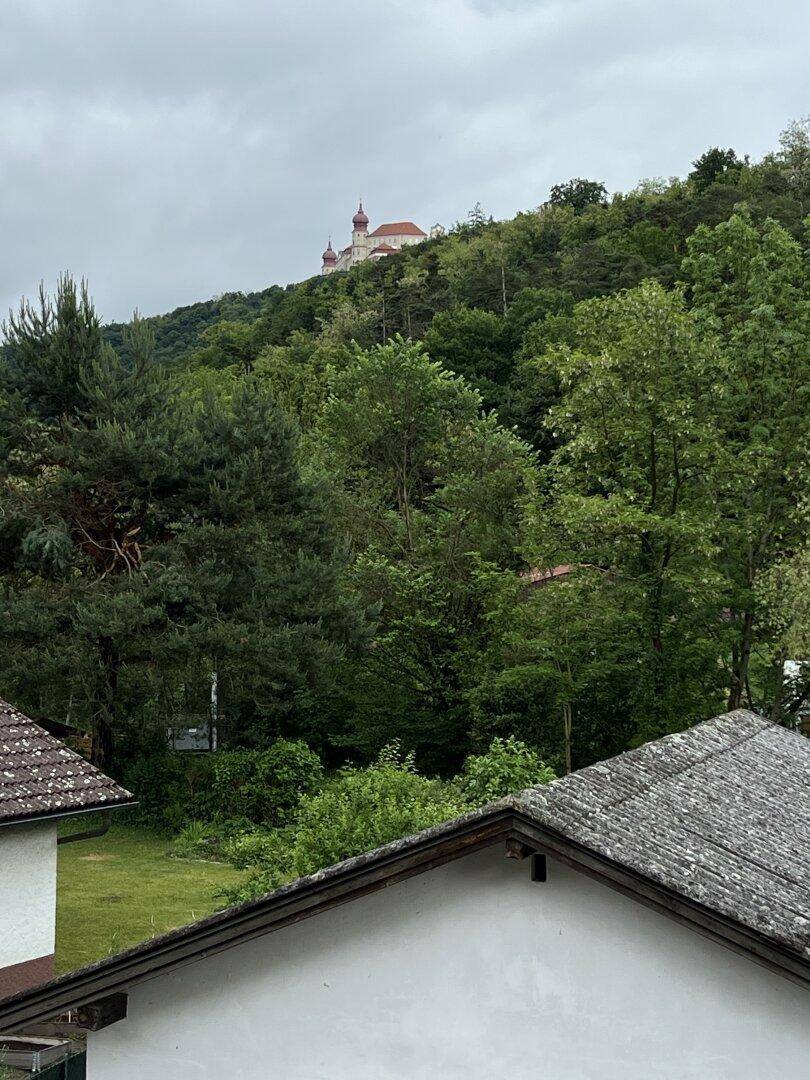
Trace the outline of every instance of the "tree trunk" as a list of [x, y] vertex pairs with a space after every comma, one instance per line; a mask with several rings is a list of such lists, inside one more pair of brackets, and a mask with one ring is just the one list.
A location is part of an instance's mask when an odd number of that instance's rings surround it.
[[774, 665], [775, 670], [775, 674], [773, 698], [770, 714], [771, 721], [775, 723], [780, 723], [783, 715], [784, 675], [784, 668], [785, 660], [784, 656], [780, 654], [777, 658]]
[[211, 672], [210, 705], [209, 728], [209, 750], [212, 751], [216, 749], [219, 736], [220, 696], [219, 679], [218, 666]]
[[729, 710], [737, 709], [741, 707], [743, 699], [743, 694], [747, 681], [753, 637], [754, 616], [752, 612], [745, 612], [743, 616], [743, 623], [741, 636], [738, 647], [734, 651], [731, 686], [727, 706]]
[[563, 706], [563, 720], [564, 732], [565, 754], [565, 768], [566, 774], [572, 773], [572, 744], [573, 712], [572, 705], [566, 702]]
[[102, 680], [94, 695], [91, 738], [91, 762], [99, 768], [109, 770], [112, 764], [114, 752], [114, 720], [117, 707], [120, 659], [110, 639], [102, 639], [99, 646], [99, 652], [102, 670]]

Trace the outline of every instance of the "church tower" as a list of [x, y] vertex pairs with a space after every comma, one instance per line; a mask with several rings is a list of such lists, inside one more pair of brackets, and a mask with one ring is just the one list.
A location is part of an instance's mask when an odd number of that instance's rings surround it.
[[336, 269], [337, 256], [332, 247], [330, 236], [326, 250], [322, 253], [322, 269], [321, 274], [326, 275], [331, 273]]
[[369, 218], [364, 211], [361, 198], [357, 211], [352, 220], [352, 262], [362, 261], [366, 256], [369, 248], [368, 231]]

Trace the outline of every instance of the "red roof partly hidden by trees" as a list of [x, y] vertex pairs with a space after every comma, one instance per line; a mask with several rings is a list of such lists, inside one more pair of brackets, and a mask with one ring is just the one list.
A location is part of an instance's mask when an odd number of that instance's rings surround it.
[[427, 236], [427, 234], [414, 223], [409, 221], [386, 223], [379, 226], [369, 234], [371, 237], [384, 236], [406, 235], [421, 236]]
[[520, 573], [520, 577], [530, 586], [541, 586], [546, 584], [551, 581], [568, 577], [571, 572], [572, 568], [571, 564], [561, 564], [551, 568], [531, 568]]

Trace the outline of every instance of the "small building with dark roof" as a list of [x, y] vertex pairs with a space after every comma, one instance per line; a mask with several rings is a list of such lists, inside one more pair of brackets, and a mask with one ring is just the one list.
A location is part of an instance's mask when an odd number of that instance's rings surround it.
[[88, 1034], [88, 1080], [198, 1080], [226, 1076], [260, 1076], [275, 1080], [434, 1080], [536, 1080], [806, 1080], [810, 1058], [810, 741], [746, 711], [735, 711], [370, 852], [0, 1003], [0, 1031], [45, 1020], [68, 1009], [87, 1008], [107, 1022]]
[[0, 998], [26, 989], [52, 978], [55, 931], [57, 824], [61, 818], [135, 804], [134, 797], [46, 730], [0, 699]]

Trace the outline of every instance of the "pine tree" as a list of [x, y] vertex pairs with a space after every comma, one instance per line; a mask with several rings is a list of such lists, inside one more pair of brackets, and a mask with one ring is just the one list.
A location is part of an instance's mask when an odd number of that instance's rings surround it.
[[3, 380], [7, 396], [1, 427], [11, 450], [0, 474], [4, 515], [0, 529], [0, 647], [5, 695], [44, 712], [86, 724], [93, 733], [93, 760], [108, 768], [114, 763], [116, 737], [138, 737], [138, 727], [166, 725], [185, 684], [204, 692], [211, 671], [220, 670], [223, 683], [252, 717], [251, 739], [260, 740], [278, 729], [295, 730], [324, 689], [343, 647], [355, 639], [357, 619], [336, 597], [337, 562], [319, 491], [302, 481], [297, 465], [295, 432], [271, 400], [247, 379], [231, 402], [212, 396], [202, 403], [176, 396], [170, 377], [154, 362], [152, 333], [137, 316], [125, 335], [126, 363], [104, 342], [86, 289], [63, 277], [53, 306], [43, 293], [39, 315], [25, 305], [5, 330], [9, 356]]

